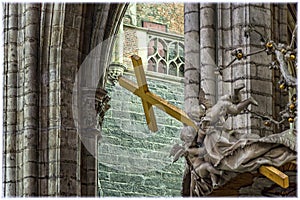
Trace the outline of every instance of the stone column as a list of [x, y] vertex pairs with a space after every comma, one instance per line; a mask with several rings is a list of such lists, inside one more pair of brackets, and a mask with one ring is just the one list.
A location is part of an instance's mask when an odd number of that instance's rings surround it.
[[184, 109], [187, 114], [194, 120], [199, 120], [193, 110], [198, 110], [199, 101], [198, 96], [199, 98], [200, 74], [200, 39], [199, 32], [200, 28], [199, 9], [199, 4], [195, 3], [186, 3], [184, 6], [184, 19], [185, 25], [184, 23], [185, 45], [185, 60], [184, 83]]
[[16, 142], [17, 120], [17, 87], [18, 89], [17, 80], [18, 74], [17, 55], [18, 21], [18, 17], [13, 14], [18, 12], [18, 4], [13, 4], [7, 5], [7, 3], [4, 7], [4, 20], [8, 25], [5, 30], [4, 39], [6, 43], [5, 45], [4, 54], [7, 56], [4, 56], [4, 84], [6, 85], [4, 88], [4, 132], [3, 136], [4, 140], [3, 149], [4, 149], [3, 156], [4, 157], [3, 161], [5, 164], [4, 168], [3, 181], [3, 196], [16, 196], [16, 183], [17, 179], [16, 172]]
[[[256, 51], [263, 48], [260, 43], [260, 39], [255, 33], [251, 33], [249, 38], [245, 38], [245, 27], [251, 24], [259, 31], [267, 37], [270, 37], [271, 29], [271, 19], [270, 4], [245, 4], [228, 3], [218, 5], [218, 18], [217, 22], [218, 30], [217, 44], [218, 54], [218, 66], [227, 66], [234, 58], [231, 54], [232, 49], [241, 48], [245, 54]], [[241, 91], [243, 99], [253, 96], [258, 102], [259, 106], [252, 106], [248, 107], [253, 111], [257, 111], [262, 114], [268, 114], [272, 115], [272, 107], [273, 103], [272, 94], [273, 74], [271, 70], [269, 70], [268, 65], [271, 61], [271, 56], [267, 56], [266, 53], [260, 53], [235, 62], [229, 67], [223, 71], [223, 76], [218, 76], [218, 96], [232, 93], [235, 86], [242, 83], [247, 87]], [[272, 133], [271, 130], [264, 128], [263, 123], [260, 119], [250, 114], [241, 114], [229, 118], [227, 121], [228, 128], [237, 130], [244, 134], [256, 134], [260, 135], [261, 133], [268, 134]]]
[[[5, 77], [4, 88], [4, 134], [3, 193], [4, 197], [11, 196], [95, 196], [97, 192], [97, 156], [87, 150], [80, 137], [83, 132], [75, 126], [72, 103], [73, 88], [77, 72], [82, 62], [92, 48], [114, 34], [118, 27], [118, 21], [122, 16], [124, 4], [66, 4], [62, 3], [48, 4], [18, 4], [6, 3], [4, 7], [4, 73]], [[105, 63], [109, 58], [111, 39], [107, 43], [99, 53], [100, 63]], [[92, 148], [97, 152], [97, 138], [93, 138]], [[98, 71], [105, 71], [105, 65], [96, 65]], [[96, 88], [91, 88], [94, 89], [92, 104], [95, 108], [95, 98]], [[101, 77], [93, 81], [100, 82]], [[102, 28], [93, 30], [94, 26]], [[97, 16], [92, 15], [97, 10]], [[98, 87], [105, 87], [100, 83]]]
[[185, 4], [185, 79], [185, 109], [189, 116], [196, 120], [200, 120], [196, 115], [199, 103], [199, 92], [201, 87], [206, 94], [206, 98], [210, 100], [213, 105], [216, 101], [216, 78], [215, 71], [217, 67], [216, 64], [216, 51], [215, 47], [216, 39], [216, 4], [189, 4]]
[[[252, 96], [256, 99], [259, 105], [257, 106], [249, 106], [250, 110], [262, 114], [272, 115], [273, 111], [272, 106], [274, 102], [272, 97], [273, 81], [273, 73], [269, 68], [272, 58], [265, 53], [261, 53], [249, 57], [242, 61], [234, 63], [231, 68], [231, 87], [233, 90], [234, 84], [243, 83], [247, 86], [242, 92], [242, 99]], [[232, 47], [236, 48], [241, 47], [246, 54], [262, 49], [260, 38], [252, 32], [248, 38], [244, 37], [244, 27], [251, 24], [266, 37], [270, 39], [272, 25], [270, 4], [264, 4], [232, 4], [231, 8], [232, 18]], [[257, 118], [253, 115], [249, 114], [241, 114], [231, 119], [233, 120], [232, 125], [233, 129], [237, 129], [244, 134], [256, 134], [261, 136], [271, 134], [272, 130], [265, 128], [261, 119]]]
[[40, 12], [40, 5], [36, 4], [27, 4], [23, 6], [25, 15], [24, 18], [24, 22], [22, 19], [22, 27], [24, 27], [24, 43], [23, 50], [24, 54], [22, 64], [24, 67], [24, 103], [23, 146], [23, 158], [22, 156], [23, 178], [24, 186], [22, 195], [27, 196], [35, 196], [38, 194], [37, 187], [38, 172], [37, 170], [38, 160], [36, 148], [37, 148], [38, 144], [39, 112], [39, 66], [39, 34]]
[[[50, 179], [54, 177], [49, 178], [49, 152], [53, 154], [53, 150], [49, 150], [48, 145], [49, 141], [49, 137], [48, 126], [53, 124], [51, 116], [53, 115], [52, 113], [54, 112], [52, 106], [56, 103], [53, 99], [54, 95], [54, 88], [49, 89], [53, 84], [53, 70], [51, 74], [48, 69], [53, 66], [48, 63], [50, 63], [50, 49], [53, 53], [53, 48], [47, 48], [51, 46], [51, 35], [56, 35], [57, 32], [53, 31], [51, 26], [53, 18], [52, 16], [53, 10], [53, 4], [43, 4], [41, 7], [41, 23], [46, 25], [41, 27], [40, 34], [42, 34], [44, 38], [40, 43], [40, 45], [46, 47], [46, 48], [41, 48], [40, 53], [40, 84], [39, 88], [40, 92], [40, 101], [39, 130], [38, 141], [39, 147], [38, 154], [38, 158], [40, 162], [38, 170], [39, 174], [38, 185], [38, 196], [48, 196], [48, 187], [51, 183]], [[51, 108], [48, 107], [51, 98]], [[52, 58], [51, 63], [54, 63]], [[51, 83], [49, 82], [51, 78]]]
[[[272, 79], [273, 75], [268, 66], [272, 58], [263, 53], [252, 56], [244, 60], [237, 61], [223, 71], [223, 76], [216, 76], [214, 72], [217, 66], [225, 66], [234, 58], [231, 54], [231, 50], [235, 48], [242, 48], [244, 53], [249, 53], [260, 49], [260, 38], [253, 34], [248, 38], [244, 37], [245, 26], [250, 24], [254, 26], [266, 36], [270, 36], [271, 30], [271, 12], [269, 4], [245, 4], [229, 3], [216, 5], [202, 3], [204, 4], [185, 4], [185, 55], [186, 59], [185, 80], [185, 109], [188, 114], [192, 111], [189, 109], [199, 104], [196, 98], [199, 91], [199, 87], [203, 88], [206, 94], [206, 98], [210, 99], [213, 104], [220, 96], [233, 93], [233, 88], [238, 84], [243, 83], [247, 86], [242, 92], [242, 99], [252, 96], [261, 104], [257, 107], [251, 106], [251, 110], [272, 115]], [[242, 114], [228, 119], [228, 128], [239, 130], [244, 133], [253, 133], [260, 134], [261, 130], [261, 125], [258, 119], [252, 118], [250, 114]], [[265, 134], [272, 133], [264, 129]], [[198, 50], [195, 44], [200, 44]], [[196, 70], [201, 73], [192, 73]]]
[[[5, 57], [8, 57], [5, 68], [5, 74], [7, 74], [6, 92], [6, 108], [7, 113], [4, 139], [5, 143], [4, 147], [5, 166], [4, 179], [4, 195], [9, 196], [17, 196], [15, 195], [30, 196], [37, 195], [37, 154], [36, 150], [37, 144], [38, 118], [38, 87], [37, 83], [38, 63], [38, 28], [40, 9], [37, 4], [22, 5], [16, 4], [5, 4], [5, 9], [8, 15], [6, 19], [7, 21], [5, 28], [5, 49], [7, 49]], [[23, 18], [19, 18], [18, 13], [23, 13]], [[22, 45], [18, 44], [22, 41]]]
[[216, 4], [210, 4], [204, 3], [200, 5], [200, 67], [201, 81], [200, 86], [204, 91], [206, 95], [206, 98], [210, 100], [213, 105], [215, 104], [216, 100], [216, 78], [215, 71], [217, 67], [216, 58], [216, 54], [215, 43], [217, 42], [216, 27]]

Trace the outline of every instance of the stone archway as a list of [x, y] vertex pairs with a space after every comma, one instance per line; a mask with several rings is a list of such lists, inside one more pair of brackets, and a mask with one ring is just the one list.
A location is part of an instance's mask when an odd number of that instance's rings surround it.
[[[127, 4], [69, 4], [61, 3], [21, 4], [5, 3], [4, 8], [4, 121], [3, 147], [4, 151], [3, 178], [3, 196], [95, 196], [97, 192], [96, 182], [97, 168], [95, 159], [85, 148], [81, 141], [73, 120], [72, 111], [72, 90], [77, 70], [89, 52], [97, 45], [117, 32], [120, 19], [124, 13]], [[110, 55], [109, 49], [113, 40], [107, 44], [105, 51], [101, 51], [100, 61], [103, 65], [99, 67], [104, 71]], [[98, 87], [104, 86], [101, 80]]]

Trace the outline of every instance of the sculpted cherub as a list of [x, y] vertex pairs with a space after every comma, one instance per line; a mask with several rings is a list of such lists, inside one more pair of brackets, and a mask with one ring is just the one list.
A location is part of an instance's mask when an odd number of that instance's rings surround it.
[[213, 187], [217, 187], [218, 185], [218, 176], [221, 176], [223, 173], [223, 171], [217, 170], [211, 163], [204, 161], [204, 157], [207, 152], [205, 148], [206, 147], [191, 147], [186, 149], [182, 146], [181, 146], [177, 144], [172, 147], [171, 155], [174, 155], [174, 159], [173, 162], [177, 161], [181, 156], [185, 156], [186, 159], [189, 164], [192, 168], [192, 177], [191, 188], [194, 188], [196, 179], [200, 178], [203, 179], [210, 179]]
[[170, 154], [170, 156], [174, 156], [173, 161], [174, 162], [175, 162], [181, 157], [188, 155], [189, 152], [188, 151], [189, 148], [198, 148], [198, 146], [196, 142], [197, 133], [195, 129], [193, 127], [189, 126], [185, 126], [181, 131], [180, 138], [183, 142], [183, 145], [175, 144], [172, 148]]
[[236, 115], [240, 113], [241, 111], [245, 109], [251, 104], [257, 106], [258, 104], [256, 100], [252, 97], [250, 97], [242, 101], [240, 99], [240, 90], [244, 88], [246, 86], [243, 84], [241, 84], [234, 88], [234, 94], [232, 95], [225, 95], [221, 97], [215, 105], [207, 110], [206, 114], [201, 123], [202, 127], [213, 126], [219, 123], [223, 124], [225, 121], [225, 116], [228, 114], [232, 115]]
[[195, 179], [197, 178], [206, 179], [210, 179], [214, 188], [218, 185], [218, 175], [222, 175], [223, 173], [212, 166], [212, 164], [204, 160], [204, 156], [207, 152], [205, 147], [200, 147], [198, 141], [199, 130], [197, 134], [197, 132], [193, 127], [187, 126], [182, 129], [180, 137], [183, 142], [183, 146], [176, 144], [173, 147], [170, 153], [170, 156], [174, 156], [173, 161], [174, 162], [176, 162], [179, 158], [184, 156], [189, 164], [192, 168], [193, 176], [194, 179], [192, 180], [191, 187], [195, 183]]
[[218, 174], [220, 177], [223, 173], [223, 171], [218, 170], [210, 163], [205, 161], [204, 158], [204, 157], [207, 152], [205, 148], [206, 147], [200, 147], [198, 148], [192, 148], [187, 150], [189, 154], [189, 158], [194, 170], [196, 178], [209, 179], [210, 179], [214, 188], [218, 186]]
[[[240, 90], [246, 86], [243, 84], [238, 84], [234, 89], [234, 95], [223, 95], [213, 107], [206, 98], [203, 89], [200, 90], [199, 97], [199, 102], [206, 112], [201, 111], [198, 115], [201, 120], [198, 124], [199, 129], [195, 130], [193, 127], [187, 126], [182, 129], [180, 136], [180, 138], [183, 142], [183, 149], [178, 149], [174, 145], [173, 154], [175, 156], [174, 160], [176, 160], [180, 157], [182, 157], [186, 150], [194, 146], [200, 145], [201, 146], [204, 140], [206, 134], [206, 130], [208, 126], [213, 126], [217, 123], [221, 122], [221, 124], [225, 122], [225, 116], [228, 114], [234, 115], [238, 114], [243, 110], [247, 108], [251, 104], [258, 105], [256, 101], [251, 97], [241, 101], [241, 97]], [[178, 152], [174, 152], [176, 150]]]
[[[220, 122], [221, 126], [225, 121], [225, 116], [228, 114], [235, 115], [239, 114], [242, 110], [246, 109], [250, 104], [258, 105], [255, 99], [251, 97], [246, 99], [242, 101], [241, 98], [240, 90], [246, 86], [242, 84], [235, 86], [233, 95], [225, 95], [221, 97], [215, 105], [211, 107], [211, 106], [205, 98], [205, 94], [203, 90], [200, 91], [199, 100], [202, 105], [206, 111], [204, 115], [202, 111], [198, 113], [200, 121], [198, 124], [199, 129], [197, 130], [190, 126], [187, 126], [182, 129], [180, 136], [180, 138], [183, 142], [182, 146], [178, 144], [174, 145], [171, 151], [170, 155], [174, 156], [173, 162], [177, 161], [179, 158], [184, 156], [192, 169], [192, 173], [194, 178], [206, 179], [210, 179], [213, 187], [216, 187], [218, 184], [218, 176], [222, 176], [223, 172], [214, 168], [212, 164], [204, 160], [204, 155], [207, 153], [206, 148], [203, 143], [205, 137], [207, 133], [207, 128], [215, 125]], [[196, 184], [192, 180], [191, 185], [193, 189], [193, 183]]]

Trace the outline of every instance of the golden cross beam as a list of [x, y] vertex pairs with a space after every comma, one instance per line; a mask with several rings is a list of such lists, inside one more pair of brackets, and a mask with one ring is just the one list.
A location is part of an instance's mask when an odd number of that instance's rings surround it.
[[[158, 130], [153, 108], [155, 106], [188, 126], [192, 126], [197, 131], [199, 129], [195, 123], [187, 116], [185, 112], [158, 96], [149, 91], [143, 67], [141, 58], [136, 55], [131, 56], [137, 81], [137, 84], [129, 80], [124, 77], [119, 77], [118, 81], [120, 85], [133, 93], [141, 98], [147, 123], [149, 128], [152, 132], [156, 132]], [[277, 169], [271, 166], [262, 166], [259, 168], [259, 172], [264, 175], [268, 178], [282, 187], [286, 189], [289, 185], [289, 181], [288, 176], [283, 173]]]
[[283, 188], [288, 188], [289, 186], [289, 177], [285, 174], [279, 170], [272, 166], [262, 166], [259, 168], [259, 172], [263, 175], [265, 176], [272, 181], [276, 183]]
[[155, 106], [168, 114], [176, 119], [189, 126], [191, 126], [198, 130], [198, 128], [196, 125], [182, 110], [171, 104], [164, 99], [150, 92], [147, 83], [145, 75], [141, 58], [136, 55], [131, 56], [137, 81], [137, 84], [129, 80], [124, 77], [119, 77], [118, 81], [120, 85], [133, 93], [141, 98], [146, 118], [147, 123], [149, 128], [152, 132], [156, 132], [158, 130], [156, 121], [154, 113], [153, 106]]

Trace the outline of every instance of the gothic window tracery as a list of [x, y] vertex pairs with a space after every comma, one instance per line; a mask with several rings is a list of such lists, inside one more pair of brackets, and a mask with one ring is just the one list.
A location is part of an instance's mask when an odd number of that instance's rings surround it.
[[165, 37], [152, 35], [149, 34], [148, 39], [149, 37], [148, 48], [148, 65], [147, 70], [170, 75], [175, 76], [183, 77], [184, 71], [184, 45], [183, 41], [176, 40]]

